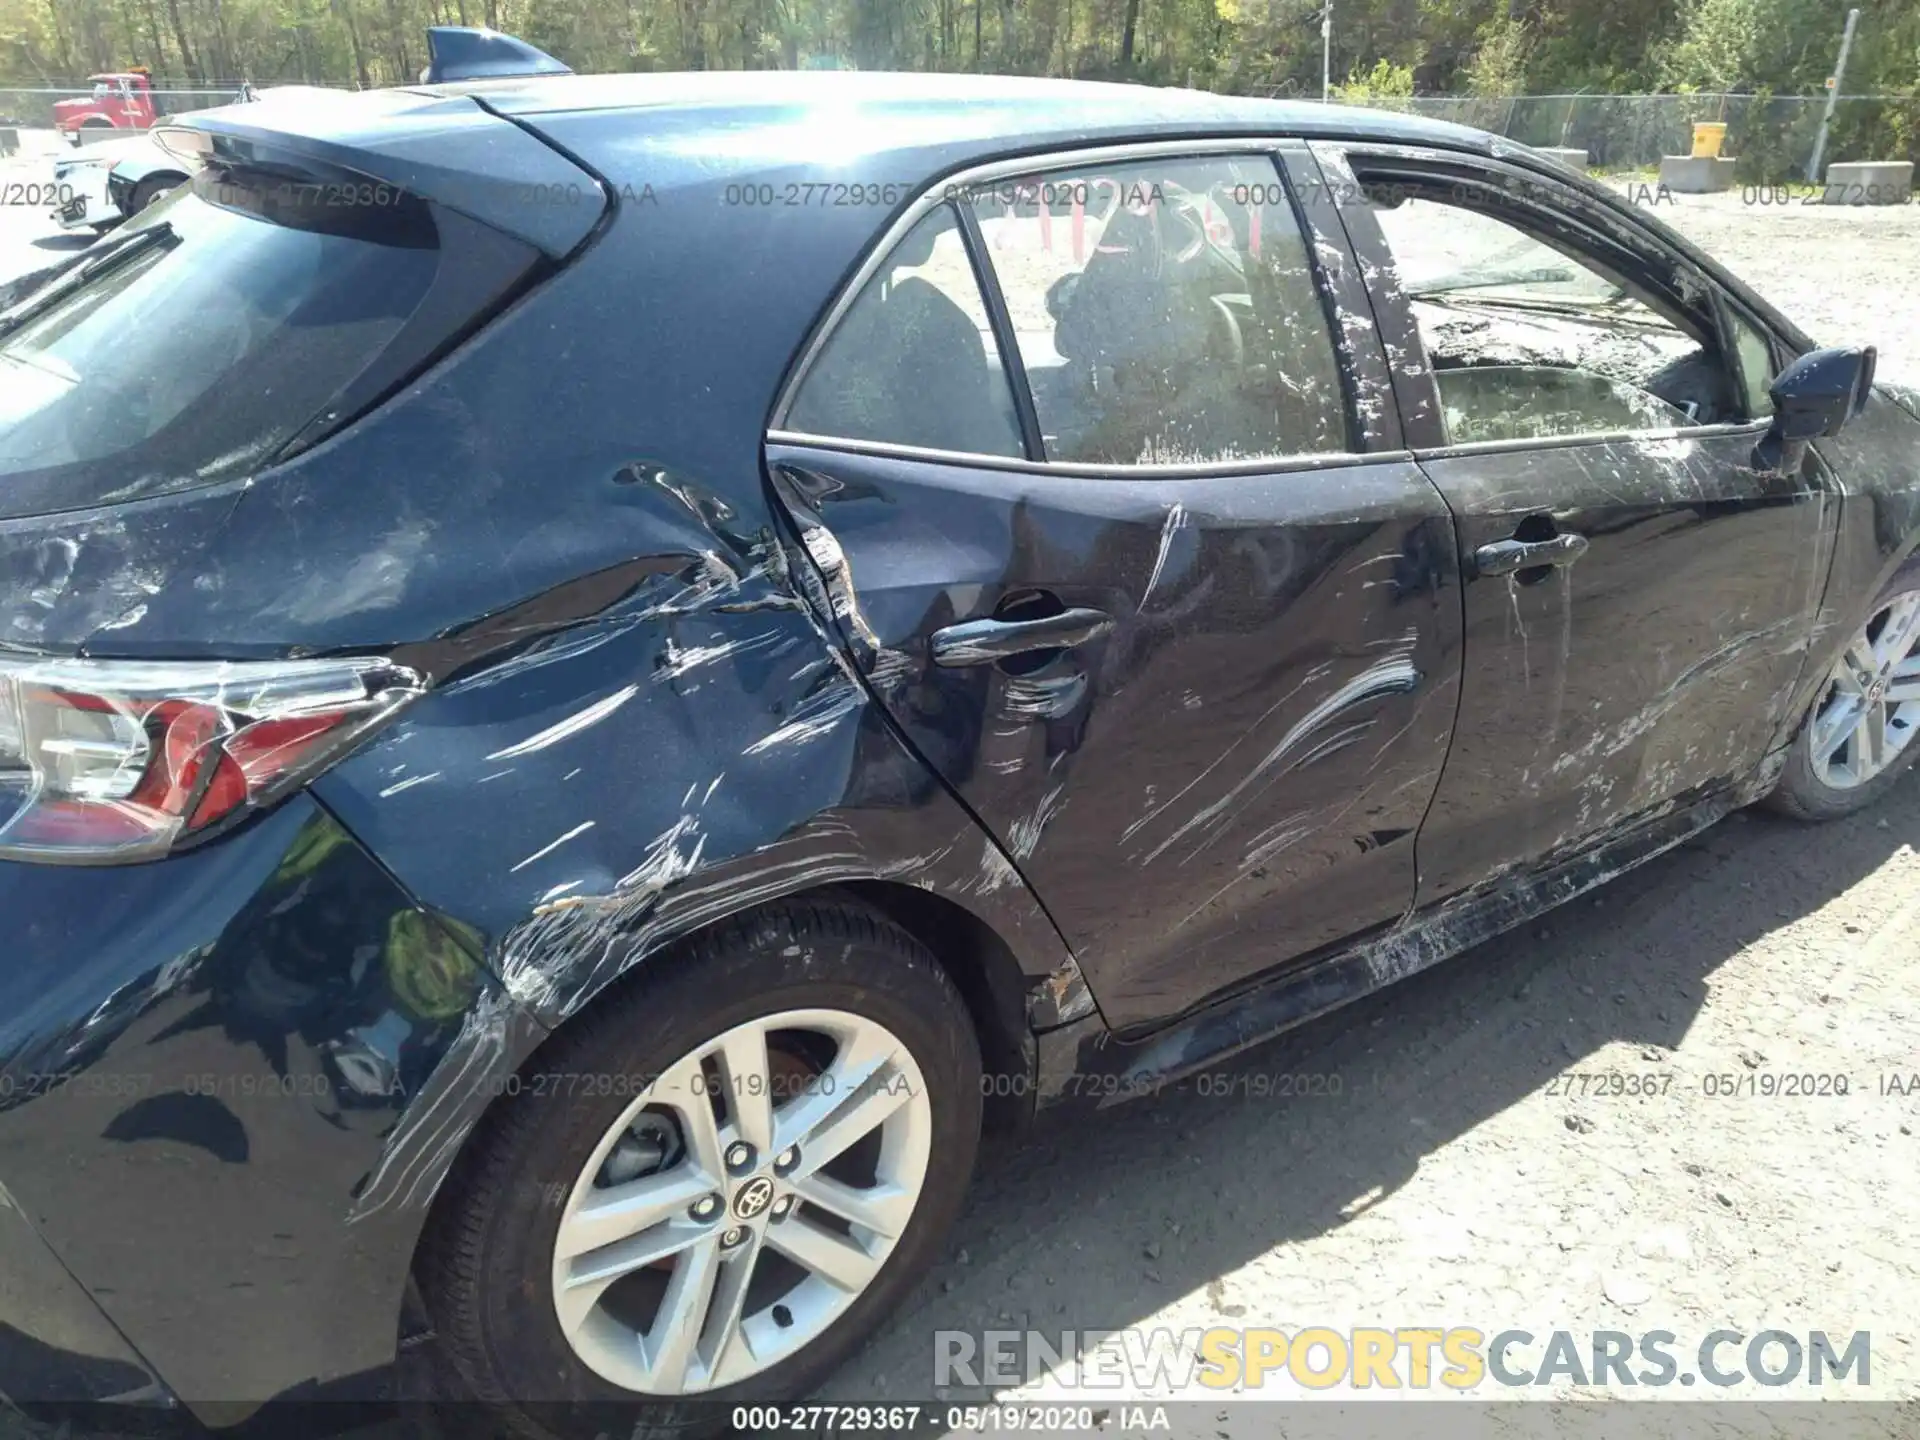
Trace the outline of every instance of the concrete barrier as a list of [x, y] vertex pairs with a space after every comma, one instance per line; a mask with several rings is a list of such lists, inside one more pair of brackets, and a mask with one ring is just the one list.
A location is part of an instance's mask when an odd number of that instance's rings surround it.
[[1910, 202], [1913, 194], [1913, 163], [1908, 161], [1834, 163], [1828, 167], [1822, 200], [1824, 204], [1847, 205], [1902, 205]]
[[1667, 190], [1676, 193], [1718, 193], [1731, 189], [1734, 183], [1735, 158], [1720, 156], [1667, 156], [1662, 159], [1659, 170], [1658, 183]]
[[1587, 150], [1567, 147], [1535, 147], [1538, 153], [1581, 173], [1585, 173], [1589, 167], [1589, 158]]

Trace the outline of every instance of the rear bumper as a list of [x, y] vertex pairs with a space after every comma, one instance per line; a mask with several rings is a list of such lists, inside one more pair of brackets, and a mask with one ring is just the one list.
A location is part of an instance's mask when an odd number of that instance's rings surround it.
[[[266, 1400], [381, 1372], [394, 1358], [411, 1255], [435, 1189], [491, 1092], [539, 1035], [502, 996], [477, 959], [410, 899], [311, 796], [300, 794], [251, 826], [199, 850], [153, 864], [100, 868], [0, 864], [0, 909], [8, 933], [0, 954], [0, 1187], [0, 1315], [63, 1375], [60, 1393], [140, 1389], [140, 1370], [201, 1417], [233, 1422]], [[33, 1297], [18, 1320], [8, 1298], [16, 1284]]]
[[51, 218], [63, 229], [79, 229], [103, 219], [104, 215], [90, 214], [94, 207], [89, 196], [76, 193], [71, 199], [50, 213]]
[[76, 196], [71, 201], [50, 213], [50, 218], [64, 230], [75, 230], [88, 227], [96, 222], [96, 218], [90, 218], [90, 204], [85, 196]]
[[113, 1403], [165, 1407], [173, 1400], [149, 1367], [44, 1244], [25, 1215], [5, 1190], [0, 1188], [0, 1398], [22, 1407]]
[[63, 202], [50, 212], [51, 218], [64, 229], [78, 229], [123, 218], [109, 197], [109, 167], [105, 165], [77, 164], [63, 171], [56, 166], [54, 182], [56, 192]]

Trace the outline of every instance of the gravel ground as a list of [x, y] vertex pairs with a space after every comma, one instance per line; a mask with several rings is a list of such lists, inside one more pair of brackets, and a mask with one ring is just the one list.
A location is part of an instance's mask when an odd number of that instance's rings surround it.
[[[1287, 1413], [1208, 1402], [1170, 1415], [1177, 1433], [1224, 1434], [1913, 1435], [1920, 1432], [1920, 1136], [1920, 1100], [1885, 1088], [1920, 1071], [1920, 783], [1910, 779], [1877, 811], [1817, 830], [1743, 814], [1599, 893], [1224, 1067], [1218, 1078], [1118, 1109], [1101, 1124], [1047, 1128], [1026, 1147], [989, 1163], [945, 1261], [829, 1391], [834, 1398], [923, 1400], [933, 1388], [934, 1331], [1111, 1330], [1126, 1326], [1470, 1326], [1535, 1332], [1674, 1331], [1682, 1358], [1712, 1329], [1872, 1332], [1870, 1381], [1865, 1386], [1581, 1391], [1561, 1380], [1526, 1392], [1534, 1399], [1794, 1400], [1838, 1395], [1906, 1404], [1786, 1409], [1642, 1406], [1624, 1428], [1613, 1406], [1454, 1407], [1447, 1419], [1322, 1406]], [[1920, 206], [1881, 210], [1752, 207], [1736, 196], [1685, 198], [1658, 213], [1699, 240], [1822, 340], [1879, 343], [1887, 373], [1920, 374]], [[62, 248], [30, 212], [0, 210], [0, 279]], [[1714, 1096], [1789, 1075], [1846, 1076], [1849, 1094]], [[1598, 1071], [1638, 1077], [1656, 1093], [1611, 1098], [1567, 1092]], [[1279, 1101], [1272, 1076], [1338, 1076], [1338, 1095]]]
[[[1912, 382], [1920, 378], [1920, 200], [1904, 206], [1846, 207], [1803, 204], [1797, 194], [1789, 206], [1748, 204], [1740, 191], [1711, 196], [1679, 196], [1649, 208], [1750, 283], [1819, 341], [1830, 344], [1875, 344], [1880, 348], [1882, 373]], [[1626, 192], [1637, 199], [1642, 193], [1637, 185]]]

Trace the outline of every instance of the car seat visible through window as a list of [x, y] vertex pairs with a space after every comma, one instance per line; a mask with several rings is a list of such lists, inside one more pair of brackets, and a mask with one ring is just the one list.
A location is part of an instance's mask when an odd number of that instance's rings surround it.
[[[981, 320], [971, 316], [942, 286], [918, 271], [934, 266], [936, 244], [944, 233], [958, 234], [950, 213], [943, 206], [907, 234], [860, 293], [804, 383], [789, 416], [788, 427], [806, 432], [976, 454], [1019, 456], [1023, 452], [1010, 395], [998, 364], [990, 361]], [[975, 284], [957, 243], [958, 274], [940, 276], [952, 286]]]

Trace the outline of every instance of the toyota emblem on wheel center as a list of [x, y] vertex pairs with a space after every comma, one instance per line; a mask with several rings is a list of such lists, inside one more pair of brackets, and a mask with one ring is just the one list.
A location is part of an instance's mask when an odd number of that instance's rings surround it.
[[773, 1199], [773, 1182], [763, 1175], [747, 1183], [736, 1192], [733, 1208], [737, 1216], [742, 1219], [753, 1219], [766, 1210]]

